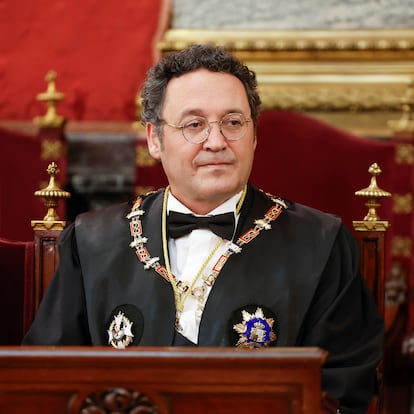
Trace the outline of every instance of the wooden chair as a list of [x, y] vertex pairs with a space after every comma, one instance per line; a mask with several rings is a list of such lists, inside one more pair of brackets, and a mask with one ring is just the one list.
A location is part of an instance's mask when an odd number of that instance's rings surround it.
[[32, 322], [41, 300], [54, 273], [59, 261], [57, 244], [60, 233], [66, 227], [67, 222], [59, 219], [57, 212], [59, 199], [70, 197], [69, 193], [62, 190], [56, 185], [55, 178], [59, 171], [57, 164], [53, 163], [47, 168], [50, 178], [48, 186], [41, 190], [35, 192], [35, 196], [42, 197], [48, 210], [46, 216], [41, 220], [35, 220], [31, 222], [34, 233], [33, 239], [29, 241], [17, 241], [6, 238], [0, 238], [0, 273], [1, 277], [0, 308], [1, 313], [14, 321], [7, 329], [0, 331], [0, 345], [15, 345], [20, 344], [22, 339]]
[[[34, 124], [27, 128], [0, 127], [0, 314], [13, 322], [0, 332], [0, 344], [19, 344], [24, 334], [30, 325], [45, 287], [39, 289], [44, 280], [49, 281], [57, 264], [56, 240], [66, 222], [59, 222], [57, 213], [64, 215], [64, 206], [48, 205], [49, 211], [44, 220], [35, 222], [35, 235], [29, 223], [33, 217], [43, 217], [45, 208], [31, 195], [35, 189], [44, 186], [45, 170], [52, 159], [58, 161], [60, 172], [59, 176], [64, 182], [66, 175], [66, 142], [64, 130], [65, 118], [56, 112], [56, 106], [59, 100], [63, 99], [63, 94], [56, 91], [55, 84], [56, 74], [52, 71], [45, 76], [48, 83], [46, 92], [38, 94], [37, 99], [47, 103], [47, 111], [45, 115], [35, 117]], [[57, 191], [57, 186], [53, 178], [53, 186], [49, 183], [49, 190]], [[50, 198], [46, 197], [46, 204], [50, 204]], [[41, 195], [48, 196], [47, 192]]]
[[51, 280], [59, 262], [59, 258], [57, 244], [61, 231], [67, 226], [68, 222], [64, 220], [60, 220], [56, 210], [58, 208], [59, 200], [70, 197], [69, 193], [60, 189], [56, 184], [55, 178], [59, 171], [58, 167], [54, 162], [48, 166], [47, 172], [50, 176], [49, 185], [41, 190], [35, 191], [35, 196], [42, 197], [48, 210], [43, 220], [32, 220], [31, 224], [34, 231], [35, 265], [35, 271], [34, 286], [32, 298], [33, 302], [31, 308], [33, 313], [33, 317], [39, 306], [42, 298]]
[[[385, 321], [387, 319], [385, 303], [385, 287], [386, 283], [385, 276], [385, 234], [389, 226], [389, 222], [385, 220], [381, 220], [377, 212], [377, 208], [380, 207], [380, 200], [385, 197], [391, 197], [390, 193], [380, 188], [377, 183], [377, 177], [381, 174], [381, 170], [377, 163], [373, 163], [368, 170], [371, 175], [371, 180], [369, 186], [354, 193], [358, 196], [365, 197], [368, 211], [363, 220], [357, 220], [353, 221], [354, 233], [358, 243], [361, 253], [361, 271], [376, 301], [380, 313]], [[378, 381], [378, 390], [369, 408], [368, 414], [380, 414], [385, 412], [385, 393], [383, 377], [383, 365], [381, 361], [378, 367], [377, 373]]]

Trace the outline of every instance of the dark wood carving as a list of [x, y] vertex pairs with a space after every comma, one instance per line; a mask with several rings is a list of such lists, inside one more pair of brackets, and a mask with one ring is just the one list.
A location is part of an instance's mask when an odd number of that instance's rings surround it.
[[[95, 392], [90, 394], [85, 398], [82, 396], [75, 398], [69, 405], [69, 411], [74, 413], [91, 414], [158, 414], [159, 410], [147, 396], [138, 391], [121, 388], [116, 388]], [[79, 404], [81, 408], [77, 408]]]

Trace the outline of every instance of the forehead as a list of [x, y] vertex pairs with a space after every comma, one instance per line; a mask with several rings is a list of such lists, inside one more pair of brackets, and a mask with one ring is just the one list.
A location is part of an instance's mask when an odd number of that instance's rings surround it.
[[167, 86], [163, 109], [165, 114], [173, 111], [176, 113], [196, 112], [203, 114], [218, 112], [240, 112], [244, 113], [249, 112], [249, 106], [246, 92], [243, 84], [236, 76], [222, 72], [212, 72], [206, 69], [200, 69], [172, 79], [171, 79]]

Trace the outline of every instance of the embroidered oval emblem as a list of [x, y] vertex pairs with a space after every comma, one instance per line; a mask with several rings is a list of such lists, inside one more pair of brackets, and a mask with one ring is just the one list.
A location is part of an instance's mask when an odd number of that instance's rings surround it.
[[255, 311], [250, 312], [245, 309], [239, 310], [237, 313], [242, 316], [242, 321], [233, 325], [233, 329], [238, 335], [238, 340], [234, 345], [238, 347], [252, 349], [266, 347], [277, 340], [275, 316], [269, 315], [265, 315], [265, 313], [261, 307], [257, 307]]

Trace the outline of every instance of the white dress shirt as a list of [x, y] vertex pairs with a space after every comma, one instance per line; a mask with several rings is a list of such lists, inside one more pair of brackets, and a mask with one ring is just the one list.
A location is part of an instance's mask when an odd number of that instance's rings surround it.
[[[193, 289], [203, 285], [202, 276], [209, 274], [219, 258], [228, 248], [230, 241], [223, 240], [208, 229], [197, 229], [185, 236], [175, 239], [170, 238], [168, 242], [169, 256], [171, 270], [178, 281], [184, 281], [190, 286], [201, 267], [218, 243], [222, 242], [201, 273], [194, 285]], [[209, 294], [211, 287], [206, 286], [206, 292], [204, 296], [204, 301], [201, 302], [191, 294], [188, 295], [184, 303], [183, 310], [179, 316], [179, 332], [194, 343], [198, 343], [198, 332], [204, 306]], [[231, 212], [236, 212], [236, 207], [242, 193], [241, 191], [206, 215], [213, 215]], [[170, 210], [188, 214], [195, 214], [185, 206], [170, 193], [169, 193], [167, 205], [167, 215]], [[238, 217], [235, 217], [235, 223], [237, 224]]]

